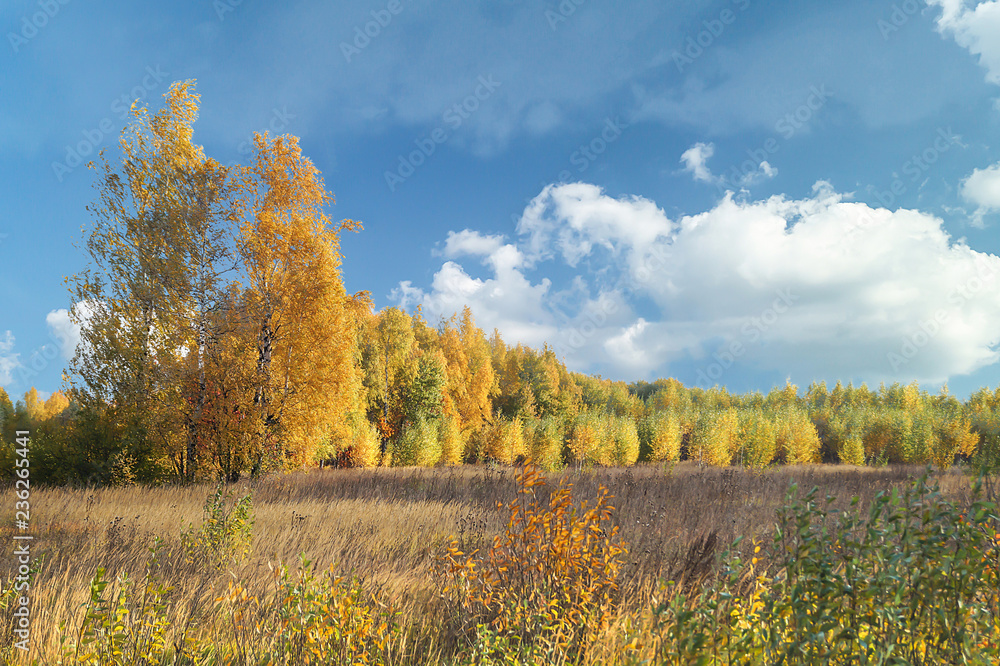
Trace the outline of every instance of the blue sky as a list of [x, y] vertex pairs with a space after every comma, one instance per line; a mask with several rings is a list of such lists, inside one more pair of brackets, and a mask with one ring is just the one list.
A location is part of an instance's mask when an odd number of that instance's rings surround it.
[[0, 383], [12, 394], [56, 390], [74, 341], [64, 277], [86, 266], [80, 243], [95, 176], [81, 165], [103, 147], [113, 152], [130, 100], [139, 96], [157, 108], [172, 81], [195, 79], [203, 101], [195, 139], [224, 164], [244, 161], [253, 131], [296, 134], [337, 198], [329, 217], [361, 219], [366, 230], [343, 240], [345, 282], [350, 291], [371, 290], [377, 307], [422, 305], [432, 320], [469, 304], [484, 329], [499, 328], [506, 340], [554, 346], [572, 369], [628, 380], [675, 376], [688, 385], [718, 383], [739, 392], [794, 381], [919, 381], [932, 390], [946, 380], [956, 395], [1000, 382], [1000, 295], [994, 275], [1000, 268], [1000, 158], [994, 146], [1000, 124], [1000, 1], [796, 3], [753, 0], [683, 3], [562, 0], [303, 2], [205, 0], [164, 3], [84, 3], [77, 0], [7, 1], [0, 9], [0, 258]]

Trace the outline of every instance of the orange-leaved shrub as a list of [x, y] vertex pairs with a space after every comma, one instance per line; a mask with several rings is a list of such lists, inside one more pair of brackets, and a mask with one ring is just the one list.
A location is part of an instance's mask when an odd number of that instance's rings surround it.
[[506, 505], [498, 502], [498, 508], [510, 514], [505, 527], [487, 551], [463, 552], [454, 539], [439, 560], [446, 581], [445, 594], [455, 611], [459, 633], [482, 658], [491, 659], [491, 652], [506, 652], [505, 658], [521, 657], [544, 658], [551, 662], [579, 659], [610, 626], [616, 601], [617, 579], [628, 550], [617, 538], [618, 528], [610, 524], [614, 509], [608, 492], [602, 485], [594, 502], [574, 502], [572, 484], [562, 481], [544, 501], [538, 494], [547, 483], [538, 468], [530, 464], [517, 471], [518, 496]]

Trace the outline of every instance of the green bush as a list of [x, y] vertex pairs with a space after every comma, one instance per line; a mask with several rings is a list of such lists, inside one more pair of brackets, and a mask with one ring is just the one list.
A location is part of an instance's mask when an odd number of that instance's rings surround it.
[[207, 563], [210, 567], [219, 570], [244, 559], [248, 556], [251, 548], [254, 519], [252, 495], [248, 494], [238, 499], [229, 508], [228, 504], [234, 493], [223, 493], [223, 485], [219, 484], [214, 492], [209, 495], [204, 506], [204, 523], [196, 529], [192, 523], [181, 534], [181, 543], [187, 560], [192, 563]]
[[839, 513], [823, 507], [814, 490], [798, 500], [790, 492], [786, 507], [779, 511], [777, 528], [768, 554], [769, 570], [756, 571], [757, 557], [746, 567], [737, 557], [729, 560], [717, 582], [693, 596], [668, 584], [664, 586], [665, 597], [652, 607], [653, 663], [759, 664], [996, 664], [1000, 655], [1000, 541], [996, 503], [981, 500], [978, 490], [972, 502], [962, 508], [945, 499], [926, 475], [901, 492], [879, 493], [865, 516], [856, 510]]
[[533, 419], [526, 422], [524, 428], [524, 437], [528, 452], [528, 458], [541, 468], [550, 471], [557, 471], [563, 467], [563, 451], [564, 445], [563, 426], [561, 420], [552, 416], [547, 416], [540, 419]]
[[438, 425], [436, 421], [420, 418], [406, 426], [402, 434], [393, 444], [392, 457], [392, 465], [397, 466], [435, 466], [442, 457], [442, 447], [438, 437]]
[[167, 599], [171, 589], [158, 582], [156, 573], [159, 542], [154, 542], [143, 586], [132, 598], [132, 593], [135, 586], [124, 573], [118, 576], [112, 586], [105, 578], [105, 569], [99, 567], [90, 584], [90, 592], [81, 623], [72, 637], [68, 635], [64, 624], [60, 626], [63, 658], [61, 662], [89, 666], [126, 666], [171, 663], [169, 657], [173, 650], [168, 646], [167, 635], [170, 628]]
[[[391, 640], [398, 632], [397, 615], [383, 595], [366, 591], [358, 577], [337, 576], [332, 568], [324, 575], [317, 575], [310, 561], [302, 554], [298, 570], [293, 575], [285, 565], [279, 568], [280, 584], [276, 614], [264, 619], [273, 643], [260, 663], [293, 666], [304, 664], [367, 664], [382, 665], [391, 662]], [[236, 586], [229, 597], [240, 601], [242, 589]]]

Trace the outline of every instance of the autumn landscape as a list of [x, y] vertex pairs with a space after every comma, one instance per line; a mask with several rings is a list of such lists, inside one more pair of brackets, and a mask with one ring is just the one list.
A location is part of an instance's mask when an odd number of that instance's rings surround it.
[[[41, 112], [42, 91], [0, 108], [0, 164], [20, 174], [1, 188], [19, 221], [3, 217], [0, 339], [0, 664], [148, 665], [351, 665], [996, 664], [1000, 662], [1000, 303], [995, 283], [1000, 172], [987, 141], [997, 122], [1000, 2], [949, 0], [846, 9], [766, 8], [738, 0], [674, 9], [581, 2], [501, 2], [439, 10], [404, 0], [353, 10], [304, 2], [269, 10], [229, 0], [83, 18], [75, 3], [40, 0], [4, 10], [14, 76], [63, 81], [44, 59], [75, 39], [106, 64], [124, 52], [168, 58], [110, 104], [113, 116], [75, 131], [53, 159], [41, 126], [63, 124], [72, 111]], [[295, 77], [327, 70], [277, 59], [262, 26], [281, 44], [323, 60], [343, 80], [305, 86]], [[230, 49], [287, 75], [235, 91]], [[827, 39], [855, 45], [883, 68], [876, 86], [869, 71], [822, 57]], [[243, 115], [263, 90], [291, 99], [247, 133]], [[186, 39], [196, 56], [157, 51], [151, 36]], [[94, 42], [79, 28], [98, 19], [116, 38]], [[953, 99], [934, 103], [916, 91], [929, 78]], [[25, 213], [12, 187], [32, 194], [38, 212]], [[872, 163], [892, 177], [867, 188]]]

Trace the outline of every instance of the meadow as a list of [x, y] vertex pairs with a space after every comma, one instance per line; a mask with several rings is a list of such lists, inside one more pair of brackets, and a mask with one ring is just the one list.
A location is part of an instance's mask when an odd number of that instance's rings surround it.
[[[976, 498], [968, 471], [955, 467], [918, 481], [927, 469], [917, 466], [786, 465], [763, 470], [681, 464], [622, 468], [572, 467], [553, 473], [492, 465], [445, 468], [325, 469], [266, 477], [225, 486], [203, 484], [89, 489], [54, 487], [32, 491], [35, 572], [31, 585], [31, 634], [28, 658], [13, 648], [11, 589], [17, 562], [3, 557], [2, 647], [6, 663], [164, 664], [767, 663], [805, 630], [802, 607], [813, 620], [821, 606], [847, 598], [834, 584], [869, 580], [870, 589], [854, 593], [854, 611], [819, 632], [828, 648], [799, 644], [787, 663], [865, 663], [888, 650], [926, 658], [892, 663], [931, 663], [945, 648], [976, 663], [994, 663], [1000, 645], [996, 587], [1000, 545], [990, 483]], [[908, 579], [897, 604], [911, 616], [898, 636], [878, 613], [898, 570], [927, 571], [926, 588]], [[839, 627], [852, 618], [869, 628], [839, 652], [821, 653], [849, 639]], [[920, 604], [949, 609], [951, 591], [962, 614], [939, 621]], [[787, 627], [782, 638], [767, 637], [761, 621]], [[3, 516], [0, 539], [10, 544], [12, 516]], [[838, 533], [836, 511], [859, 518]], [[558, 508], [559, 482], [573, 486]], [[965, 585], [953, 590], [953, 572], [962, 572]], [[804, 497], [814, 487], [816, 502]]]

